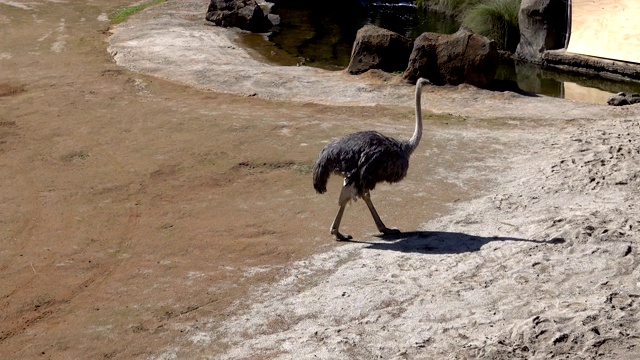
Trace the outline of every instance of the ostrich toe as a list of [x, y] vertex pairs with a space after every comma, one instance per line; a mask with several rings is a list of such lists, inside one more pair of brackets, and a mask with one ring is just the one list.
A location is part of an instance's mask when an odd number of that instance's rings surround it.
[[331, 233], [333, 235], [336, 237], [336, 241], [344, 241], [351, 240], [353, 237], [350, 235], [346, 234], [342, 234], [336, 230], [332, 230]]

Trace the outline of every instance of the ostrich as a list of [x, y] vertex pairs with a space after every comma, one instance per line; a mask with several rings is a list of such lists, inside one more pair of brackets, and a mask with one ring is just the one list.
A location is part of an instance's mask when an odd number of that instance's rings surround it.
[[349, 235], [339, 233], [339, 228], [346, 204], [351, 200], [355, 201], [359, 197], [363, 199], [367, 206], [379, 231], [384, 234], [399, 233], [398, 229], [387, 228], [380, 218], [371, 200], [370, 193], [379, 182], [395, 183], [400, 181], [406, 176], [409, 165], [410, 156], [419, 144], [422, 134], [421, 97], [422, 87], [430, 83], [427, 79], [419, 78], [416, 84], [415, 93], [415, 130], [412, 137], [408, 140], [402, 141], [385, 136], [375, 131], [363, 131], [347, 135], [325, 146], [319, 154], [313, 170], [313, 184], [316, 192], [321, 194], [327, 191], [326, 186], [331, 173], [341, 174], [344, 178], [344, 183], [338, 201], [339, 209], [331, 226], [330, 231], [339, 242], [353, 238]]

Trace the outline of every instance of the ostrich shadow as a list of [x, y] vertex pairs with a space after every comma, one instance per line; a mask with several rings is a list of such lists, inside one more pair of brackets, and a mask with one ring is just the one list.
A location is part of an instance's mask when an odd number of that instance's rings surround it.
[[561, 244], [566, 241], [562, 238], [555, 238], [548, 240], [535, 240], [510, 237], [485, 237], [457, 232], [427, 231], [413, 231], [390, 234], [375, 235], [386, 242], [361, 241], [355, 240], [347, 240], [350, 242], [368, 244], [367, 249], [386, 250], [410, 253], [441, 254], [456, 254], [468, 252], [474, 252], [480, 250], [486, 243], [499, 241], [502, 242], [506, 241], [525, 242], [539, 244]]

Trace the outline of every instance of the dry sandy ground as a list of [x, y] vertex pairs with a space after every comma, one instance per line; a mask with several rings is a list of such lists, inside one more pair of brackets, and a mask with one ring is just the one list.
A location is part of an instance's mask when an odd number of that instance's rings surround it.
[[202, 24], [207, 1], [171, 1], [151, 8], [109, 31], [106, 15], [127, 1], [0, 1], [0, 223], [0, 358], [120, 358], [124, 359], [261, 358], [501, 358], [634, 359], [640, 357], [640, 270], [638, 264], [640, 153], [640, 107], [615, 108], [556, 99], [484, 91], [465, 86], [427, 89], [423, 99], [426, 136], [412, 159], [409, 175], [401, 184], [377, 188], [373, 198], [386, 223], [406, 231], [387, 240], [375, 236], [373, 222], [361, 202], [349, 206], [342, 227], [356, 238], [351, 244], [332, 241], [327, 230], [336, 208], [339, 179], [333, 179], [328, 196], [314, 195], [309, 172], [318, 150], [335, 136], [362, 129], [377, 129], [394, 136], [408, 136], [412, 129], [412, 87], [384, 74], [353, 76], [303, 67], [272, 67], [237, 45], [235, 32]]

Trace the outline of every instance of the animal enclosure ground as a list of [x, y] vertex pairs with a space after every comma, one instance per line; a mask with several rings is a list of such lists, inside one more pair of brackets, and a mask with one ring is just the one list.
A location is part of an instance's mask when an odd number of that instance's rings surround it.
[[[408, 292], [366, 301], [353, 312], [361, 318], [342, 317], [350, 326], [331, 323], [333, 317], [315, 306], [298, 306], [299, 319], [285, 306], [304, 303], [320, 293], [322, 301], [355, 299], [352, 284], [343, 290], [331, 279], [355, 276], [373, 287], [360, 289], [359, 294], [392, 292], [354, 270], [357, 266], [401, 285], [410, 280], [406, 272], [445, 263], [458, 283], [439, 296], [431, 291], [433, 301], [451, 300], [473, 285], [494, 283], [504, 290], [513, 285], [488, 276], [501, 260], [491, 235], [462, 238], [471, 252], [433, 242], [382, 242], [369, 251], [369, 245], [336, 243], [328, 233], [341, 183], [334, 177], [326, 196], [313, 193], [310, 170], [319, 150], [330, 139], [356, 130], [375, 129], [395, 137], [410, 136], [413, 127], [412, 88], [383, 75], [352, 77], [302, 68], [260, 68], [252, 57], [225, 58], [201, 68], [208, 60], [179, 46], [219, 41], [220, 49], [236, 50], [223, 33], [203, 25], [198, 11], [208, 4], [196, 1], [170, 1], [141, 13], [119, 27], [120, 44], [110, 37], [108, 13], [132, 3], [125, 1], [0, 1], [0, 308], [0, 358], [183, 358], [282, 354], [277, 345], [296, 337], [318, 346], [306, 348], [315, 353], [345, 351], [340, 325], [350, 334], [358, 321], [372, 326], [362, 330], [362, 339], [375, 332], [376, 323], [392, 327], [393, 318], [402, 320], [403, 306], [429, 300]], [[547, 169], [559, 194], [567, 183], [578, 189], [581, 183], [563, 173], [591, 176], [583, 165], [605, 158], [609, 148], [579, 151], [586, 140], [612, 141], [602, 132], [632, 137], [637, 111], [484, 91], [468, 87], [425, 89], [425, 137], [412, 159], [408, 177], [399, 185], [377, 187], [372, 195], [385, 224], [410, 231], [419, 239], [433, 237], [423, 226], [466, 226], [469, 233], [496, 224], [463, 212], [464, 218], [447, 218], [452, 211], [501, 184], [522, 154], [559, 163]], [[623, 142], [621, 152], [594, 176], [594, 187], [618, 190], [622, 193], [608, 199], [622, 209], [635, 203], [635, 196], [622, 181], [632, 186], [634, 169], [620, 158], [636, 159]], [[628, 335], [610, 336], [599, 347], [612, 346], [637, 333], [630, 324], [637, 320], [636, 284], [622, 276], [625, 284], [601, 278], [602, 288], [617, 286], [603, 304], [618, 306], [614, 315]], [[548, 195], [536, 181], [537, 167], [531, 167], [518, 196], [502, 189], [494, 203], [525, 220], [531, 216], [524, 208], [539, 206]], [[379, 241], [365, 205], [359, 202], [348, 207], [341, 227], [360, 241]], [[429, 339], [369, 337], [385, 346], [381, 354], [411, 353], [429, 348]], [[597, 260], [607, 261], [606, 254], [616, 254], [615, 271], [632, 273], [638, 248], [633, 243], [630, 248], [601, 246]], [[538, 255], [541, 273], [551, 287], [554, 281], [543, 254], [507, 246], [503, 250], [512, 271], [522, 259]], [[304, 319], [321, 319], [327, 326], [301, 338], [295, 328]], [[595, 232], [616, 222], [608, 217], [593, 215], [580, 227]], [[490, 264], [475, 275], [454, 264], [475, 265], [478, 253]], [[489, 329], [480, 312], [472, 317], [479, 335]], [[574, 216], [564, 216], [564, 222], [550, 223], [571, 233]], [[502, 224], [495, 236], [524, 235]], [[552, 334], [550, 325], [559, 311], [538, 320]], [[259, 72], [249, 79], [242, 73], [248, 63]], [[124, 45], [159, 55], [139, 57]], [[535, 275], [513, 272], [519, 282], [531, 281]], [[594, 198], [572, 198], [586, 209]], [[348, 348], [354, 355], [365, 356], [364, 346]], [[268, 304], [269, 298], [283, 300], [283, 309]], [[627, 121], [623, 127], [611, 127], [610, 119]], [[328, 84], [321, 88], [301, 85], [305, 81]], [[573, 152], [563, 155], [563, 148], [594, 158], [576, 158]], [[623, 164], [629, 176], [610, 182], [619, 175]], [[560, 266], [560, 253], [552, 253], [552, 264]], [[111, 57], [132, 60], [121, 67]], [[433, 318], [448, 326], [446, 313]], [[486, 205], [471, 210], [491, 214]], [[512, 339], [496, 337], [496, 342], [511, 344]], [[590, 324], [600, 324], [604, 318], [593, 318]], [[445, 288], [435, 276], [433, 285]], [[183, 74], [200, 74], [193, 80]], [[555, 246], [569, 253], [572, 248]]]

